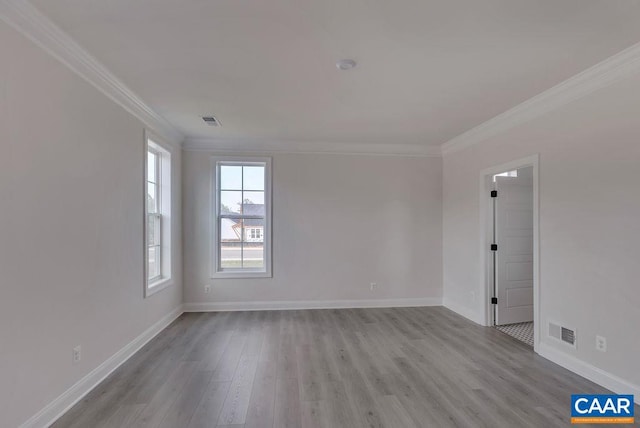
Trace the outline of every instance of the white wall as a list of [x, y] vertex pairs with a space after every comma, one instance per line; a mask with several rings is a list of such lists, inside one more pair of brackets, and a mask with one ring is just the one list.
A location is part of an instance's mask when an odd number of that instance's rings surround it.
[[[433, 298], [433, 302], [440, 302], [442, 287], [441, 268], [441, 162], [440, 158], [317, 154], [273, 154], [273, 279], [210, 279], [210, 226], [211, 152], [184, 151], [183, 156], [183, 193], [185, 300], [187, 307], [207, 308], [191, 304], [214, 303], [218, 305], [235, 302], [228, 307], [252, 307], [246, 303], [269, 301], [349, 300]], [[212, 284], [211, 294], [204, 294], [204, 284]], [[370, 290], [370, 282], [379, 284], [375, 293]]]
[[[143, 299], [143, 125], [138, 121], [56, 60], [4, 24], [0, 23], [0, 266], [0, 427], [13, 427], [21, 424], [152, 325], [181, 304], [180, 175], [180, 150], [174, 150], [175, 215], [174, 219], [175, 285], [147, 299]], [[82, 362], [72, 366], [72, 347], [82, 345]]]
[[[481, 282], [479, 244], [479, 183], [481, 170], [536, 153], [540, 153], [540, 222], [541, 342], [547, 353], [560, 350], [577, 367], [588, 367], [577, 363], [571, 357], [633, 384], [640, 385], [638, 358], [640, 352], [640, 159], [640, 75], [590, 95], [475, 146], [444, 156], [443, 176], [444, 290], [445, 304], [476, 320], [480, 320], [481, 302], [472, 300], [471, 292], [478, 292]], [[577, 329], [577, 350], [547, 337], [547, 325], [552, 320]], [[608, 337], [608, 353], [595, 351], [595, 334]]]

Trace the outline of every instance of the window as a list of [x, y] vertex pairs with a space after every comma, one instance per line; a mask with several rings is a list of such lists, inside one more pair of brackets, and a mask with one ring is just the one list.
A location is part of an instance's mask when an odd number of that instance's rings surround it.
[[259, 229], [254, 228], [250, 229], [250, 238], [253, 240], [258, 240], [262, 239], [262, 230], [260, 229]]
[[147, 296], [170, 285], [171, 273], [171, 157], [170, 152], [150, 139], [147, 139], [145, 174], [145, 185], [146, 189], [145, 196], [145, 250], [146, 268], [145, 295]]
[[213, 257], [212, 277], [230, 278], [235, 277], [271, 277], [271, 247], [270, 243], [271, 215], [271, 181], [271, 158], [255, 158], [213, 157], [213, 177], [215, 193], [212, 197], [214, 216], [212, 253]]
[[162, 217], [160, 211], [160, 179], [159, 175], [160, 169], [160, 153], [153, 148], [149, 147], [147, 155], [147, 281], [154, 282], [161, 278], [161, 266], [160, 259], [162, 251], [161, 244], [161, 229]]

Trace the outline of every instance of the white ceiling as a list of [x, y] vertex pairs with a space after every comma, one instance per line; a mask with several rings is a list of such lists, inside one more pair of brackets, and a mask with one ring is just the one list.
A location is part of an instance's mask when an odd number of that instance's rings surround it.
[[[31, 2], [100, 61], [153, 108], [189, 137], [225, 140], [417, 144], [439, 145], [596, 63], [640, 41], [640, 0], [199, 0], [32, 0]], [[335, 69], [336, 60], [353, 57], [359, 66], [345, 73]], [[206, 126], [199, 117], [213, 114], [224, 124], [220, 129]]]

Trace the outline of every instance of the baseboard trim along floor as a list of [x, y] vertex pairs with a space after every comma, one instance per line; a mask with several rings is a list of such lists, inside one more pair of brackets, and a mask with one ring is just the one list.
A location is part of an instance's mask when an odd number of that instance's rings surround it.
[[47, 427], [51, 425], [91, 391], [113, 372], [117, 369], [151, 340], [184, 313], [181, 305], [155, 323], [132, 341], [77, 382], [70, 388], [36, 414], [22, 424], [19, 428], [38, 428]]
[[[48, 405], [21, 425], [20, 428], [39, 428], [51, 425], [88, 394], [107, 377], [120, 367], [150, 341], [185, 312], [222, 312], [272, 310], [338, 309], [413, 307], [443, 306], [440, 298], [419, 298], [416, 299], [344, 300], [321, 301], [234, 302], [186, 304], [177, 308], [150, 327], [131, 342], [80, 380]], [[636, 403], [640, 404], [640, 387], [556, 349], [541, 341], [539, 345], [539, 354], [543, 357], [601, 386], [617, 393], [634, 394]]]
[[539, 355], [591, 381], [618, 394], [633, 394], [636, 404], [640, 405], [640, 386], [631, 383], [621, 378], [556, 349], [543, 342], [539, 342]]
[[229, 302], [184, 303], [184, 312], [210, 312], [233, 311], [276, 310], [332, 309], [369, 308], [411, 307], [442, 306], [442, 298], [401, 298], [399, 299], [379, 299], [357, 300], [317, 300], [305, 301], [301, 300], [285, 301]]

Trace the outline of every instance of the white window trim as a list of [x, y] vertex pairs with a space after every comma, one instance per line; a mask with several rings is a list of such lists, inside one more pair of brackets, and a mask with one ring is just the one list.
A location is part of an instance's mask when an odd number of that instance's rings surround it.
[[[210, 278], [215, 279], [233, 278], [237, 279], [250, 278], [272, 278], [272, 272], [272, 161], [270, 157], [223, 156], [222, 156], [211, 156], [211, 182], [210, 201], [211, 205], [210, 240]], [[219, 185], [219, 172], [218, 165], [219, 161], [231, 165], [235, 164], [242, 165], [253, 163], [265, 164], [265, 224], [263, 233], [264, 253], [264, 270], [254, 270], [220, 271], [219, 267], [220, 253], [219, 255], [218, 237], [220, 233], [218, 229], [219, 203], [220, 192]]]
[[[161, 139], [145, 130], [144, 143], [143, 204], [144, 202], [143, 240], [144, 262], [143, 271], [144, 297], [148, 297], [175, 284], [172, 274], [173, 255], [172, 244], [172, 195], [173, 185], [172, 150], [171, 146], [162, 143]], [[161, 156], [158, 162], [160, 187], [159, 194], [159, 208], [161, 216], [161, 276], [151, 281], [147, 278], [148, 263], [147, 240], [148, 214], [147, 205], [147, 153], [150, 148]], [[165, 184], [168, 177], [169, 185]]]
[[[147, 278], [147, 282], [151, 285], [161, 281], [163, 278], [162, 273], [163, 241], [162, 236], [163, 236], [162, 201], [162, 171], [161, 166], [163, 153], [150, 145], [147, 146], [147, 158], [145, 159], [147, 172], [148, 170], [148, 154], [153, 153], [156, 157], [154, 168], [156, 172], [156, 181], [154, 182], [156, 191], [155, 213], [150, 213], [147, 211], [145, 218], [146, 221], [145, 226], [147, 229], [145, 235], [149, 233], [148, 226], [149, 216], [156, 216], [160, 226], [160, 241], [158, 246], [158, 254], [160, 262], [160, 267], [158, 275], [152, 278]], [[150, 246], [147, 238], [145, 241], [147, 251], [149, 251]], [[148, 175], [145, 182], [148, 187], [149, 184]], [[148, 268], [148, 259], [146, 265]]]

